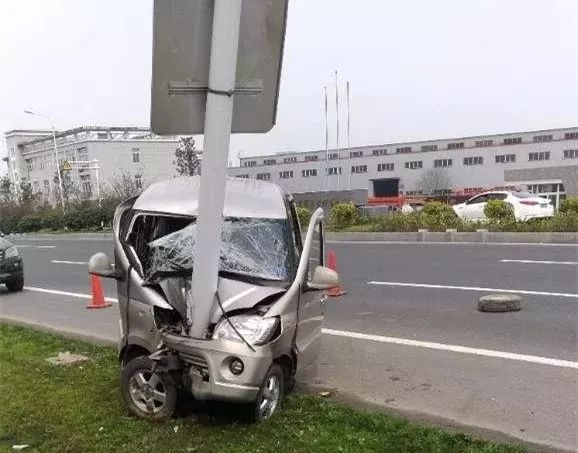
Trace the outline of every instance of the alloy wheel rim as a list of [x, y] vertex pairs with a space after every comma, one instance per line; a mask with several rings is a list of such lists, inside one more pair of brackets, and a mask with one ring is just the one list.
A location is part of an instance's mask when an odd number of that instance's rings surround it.
[[136, 407], [143, 412], [149, 414], [155, 414], [161, 411], [166, 406], [166, 388], [163, 380], [155, 373], [149, 370], [139, 370], [130, 377], [129, 382], [129, 393], [132, 400]]
[[272, 374], [267, 380], [264, 386], [259, 404], [259, 412], [262, 419], [266, 419], [270, 418], [275, 411], [279, 403], [280, 393], [280, 382], [278, 376]]

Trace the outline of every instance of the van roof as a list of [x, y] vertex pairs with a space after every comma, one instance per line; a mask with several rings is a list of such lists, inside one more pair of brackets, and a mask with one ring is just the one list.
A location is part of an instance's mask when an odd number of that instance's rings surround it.
[[[285, 203], [285, 195], [280, 187], [272, 183], [250, 179], [229, 177], [226, 181], [224, 217], [283, 219], [287, 218]], [[198, 215], [198, 205], [200, 181], [199, 175], [191, 177], [181, 177], [154, 183], [150, 186], [138, 197], [133, 206], [135, 210], [156, 212], [179, 215], [194, 216]]]

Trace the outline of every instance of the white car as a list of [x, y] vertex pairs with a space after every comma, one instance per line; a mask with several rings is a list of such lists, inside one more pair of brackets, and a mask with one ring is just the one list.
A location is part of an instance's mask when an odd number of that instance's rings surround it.
[[513, 206], [515, 219], [521, 221], [538, 218], [550, 217], [554, 215], [554, 208], [549, 200], [527, 192], [490, 191], [482, 193], [475, 196], [463, 203], [455, 205], [452, 207], [460, 219], [473, 221], [486, 220], [484, 209], [488, 201], [496, 199], [505, 201]]

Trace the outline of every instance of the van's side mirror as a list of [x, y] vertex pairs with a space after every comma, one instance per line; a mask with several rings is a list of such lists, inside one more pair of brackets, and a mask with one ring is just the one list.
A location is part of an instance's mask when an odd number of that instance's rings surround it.
[[91, 257], [88, 264], [88, 270], [90, 275], [96, 275], [105, 278], [111, 278], [121, 280], [121, 277], [119, 272], [113, 268], [112, 264], [108, 256], [104, 253], [98, 252]]
[[309, 289], [322, 290], [333, 288], [339, 284], [339, 277], [337, 273], [333, 270], [323, 266], [316, 266], [312, 279], [308, 283], [307, 285]]

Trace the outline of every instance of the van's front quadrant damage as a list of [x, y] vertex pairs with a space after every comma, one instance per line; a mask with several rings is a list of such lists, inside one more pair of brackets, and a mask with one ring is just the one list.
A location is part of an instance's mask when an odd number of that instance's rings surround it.
[[194, 338], [188, 334], [192, 319], [191, 276], [197, 266], [203, 266], [196, 260], [199, 178], [190, 177], [153, 184], [138, 197], [119, 205], [115, 217], [115, 267], [101, 256], [88, 264], [91, 274], [116, 278], [122, 331], [121, 345], [122, 393], [128, 408], [141, 417], [158, 420], [171, 416], [183, 390], [199, 399], [251, 403], [251, 414], [257, 422], [274, 414], [297, 375], [307, 376], [315, 372], [321, 337], [323, 291], [337, 285], [338, 279], [336, 272], [324, 267], [325, 253], [323, 230], [323, 212], [320, 208], [314, 213], [303, 238], [292, 197], [270, 182], [227, 179], [217, 295], [210, 309], [211, 314], [206, 337]]

